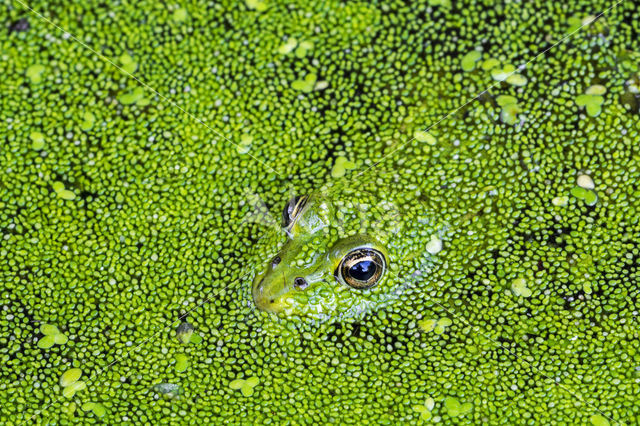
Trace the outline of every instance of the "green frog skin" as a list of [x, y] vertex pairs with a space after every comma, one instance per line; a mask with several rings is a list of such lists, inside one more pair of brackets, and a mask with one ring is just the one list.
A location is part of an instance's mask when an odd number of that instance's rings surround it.
[[[497, 188], [506, 184], [504, 179], [494, 182], [489, 181], [490, 176], [483, 178], [483, 188], [478, 185], [479, 174], [457, 175], [460, 165], [471, 164], [458, 156], [429, 158], [435, 147], [419, 147], [422, 153], [402, 160], [400, 164], [386, 165], [369, 170], [355, 178], [343, 178], [307, 195], [295, 198], [286, 204], [283, 214], [285, 226], [263, 241], [262, 245], [277, 245], [278, 237], [286, 240], [272, 256], [267, 268], [256, 275], [252, 285], [252, 295], [257, 308], [286, 317], [303, 317], [322, 320], [359, 317], [368, 312], [388, 306], [398, 299], [408, 287], [428, 285], [428, 274], [440, 264], [438, 254], [443, 243], [469, 231], [469, 225], [480, 218], [480, 213], [490, 213], [492, 204], [499, 198]], [[369, 283], [349, 282], [349, 272], [340, 266], [351, 254], [356, 255], [364, 251], [364, 265], [370, 266], [368, 274], [377, 273], [381, 275]], [[425, 170], [441, 175], [439, 179], [424, 179]], [[373, 250], [373, 257], [365, 256]], [[483, 156], [481, 149], [476, 155]], [[482, 220], [489, 220], [486, 214]]]

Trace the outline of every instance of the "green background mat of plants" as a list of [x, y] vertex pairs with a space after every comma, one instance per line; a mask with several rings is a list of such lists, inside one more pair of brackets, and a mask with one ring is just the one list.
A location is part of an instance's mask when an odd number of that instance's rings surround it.
[[[0, 423], [91, 423], [208, 424], [226, 420], [234, 423], [417, 422], [456, 424], [637, 424], [640, 420], [640, 363], [638, 327], [639, 156], [640, 20], [637, 3], [626, 0], [522, 70], [514, 69], [614, 4], [610, 1], [384, 1], [380, 2], [180, 1], [30, 1], [26, 3], [71, 34], [59, 30], [11, 0], [0, 7]], [[408, 311], [400, 306], [374, 312], [360, 320], [314, 325], [276, 320], [256, 312], [248, 292], [254, 272], [269, 260], [252, 257], [251, 247], [263, 231], [250, 216], [250, 198], [258, 196], [275, 216], [290, 196], [361, 169], [415, 136], [410, 146], [472, 136], [490, 141], [488, 157], [520, 159], [516, 168], [495, 171], [520, 178], [524, 191], [539, 195], [523, 206], [518, 223], [503, 223], [513, 234], [512, 245], [498, 252], [478, 252], [471, 269], [455, 268], [456, 260], [468, 257], [463, 247], [451, 248], [437, 278], [447, 289], [425, 290]], [[576, 186], [576, 175], [587, 170], [597, 187]], [[451, 318], [429, 298], [452, 309], [466, 321]], [[461, 109], [428, 132], [423, 130], [463, 104]], [[480, 281], [499, 289], [494, 293], [473, 287]], [[131, 72], [163, 97], [126, 75]], [[491, 90], [465, 105], [475, 94], [492, 85]], [[87, 48], [113, 61], [123, 72]]]

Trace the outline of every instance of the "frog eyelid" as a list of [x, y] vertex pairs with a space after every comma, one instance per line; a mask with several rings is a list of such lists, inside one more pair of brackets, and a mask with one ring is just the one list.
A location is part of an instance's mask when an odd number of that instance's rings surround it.
[[[301, 216], [304, 210], [308, 203], [309, 197], [308, 195], [304, 195], [296, 198], [295, 195], [287, 204], [283, 213], [283, 218], [286, 213], [286, 215], [290, 221], [284, 227], [285, 231], [290, 234], [290, 231], [297, 222]], [[295, 199], [295, 204], [292, 209], [290, 214], [288, 211], [289, 206]]]

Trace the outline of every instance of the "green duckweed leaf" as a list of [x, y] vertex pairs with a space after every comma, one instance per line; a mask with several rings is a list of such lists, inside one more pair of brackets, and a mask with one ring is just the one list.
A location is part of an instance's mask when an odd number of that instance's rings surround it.
[[413, 410], [419, 413], [422, 413], [429, 410], [423, 405], [416, 405], [412, 407]]
[[435, 401], [432, 397], [428, 397], [425, 401], [425, 402], [424, 406], [428, 409], [426, 410], [432, 411], [435, 405]]
[[598, 200], [597, 194], [594, 191], [588, 190], [583, 199], [587, 205], [591, 206], [596, 204]]
[[482, 55], [481, 51], [474, 50], [467, 53], [461, 60], [461, 66], [463, 71], [467, 72], [471, 71], [476, 68], [476, 63], [481, 59]]
[[586, 107], [586, 111], [588, 115], [592, 117], [596, 117], [600, 114], [601, 110], [601, 108], [599, 105], [595, 104], [591, 103], [593, 104], [588, 104]]
[[54, 325], [46, 324], [41, 324], [40, 329], [41, 333], [45, 335], [54, 335], [60, 333], [58, 328]]
[[493, 68], [491, 72], [491, 75], [494, 80], [499, 81], [504, 81], [517, 69], [512, 65], [508, 64], [501, 68]]
[[457, 417], [461, 412], [461, 405], [457, 399], [452, 397], [446, 397], [444, 401], [444, 406], [447, 411], [447, 414], [452, 417]]
[[590, 422], [591, 422], [593, 426], [609, 426], [610, 422], [603, 416], [599, 414], [594, 415], [590, 417]]
[[496, 102], [497, 102], [499, 106], [504, 106], [517, 103], [517, 99], [515, 97], [508, 95], [501, 95], [496, 98]]
[[310, 92], [313, 91], [314, 85], [314, 84], [309, 82], [305, 80], [297, 80], [292, 83], [291, 87], [295, 90], [306, 92]]
[[443, 246], [442, 241], [438, 236], [434, 235], [432, 235], [429, 242], [427, 244], [425, 248], [426, 251], [432, 255], [435, 255], [441, 251]]
[[588, 190], [579, 186], [575, 186], [577, 187], [572, 188], [570, 192], [573, 197], [584, 200], [587, 194]]
[[58, 190], [57, 194], [59, 197], [65, 200], [74, 200], [76, 197], [75, 193], [69, 190], [63, 189], [59, 191]]
[[313, 47], [313, 43], [308, 41], [304, 41], [299, 44], [299, 45], [295, 50], [295, 56], [299, 58], [304, 58], [307, 54]]
[[418, 326], [425, 332], [429, 332], [433, 330], [434, 330], [438, 321], [437, 319], [426, 319], [418, 321]]
[[290, 38], [289, 38], [285, 44], [281, 45], [278, 49], [278, 53], [283, 54], [287, 54], [293, 51], [296, 47], [298, 43], [297, 39], [292, 37]]
[[526, 298], [531, 296], [532, 292], [527, 286], [526, 280], [522, 278], [517, 278], [512, 283], [511, 289], [514, 295], [524, 297]]
[[527, 81], [526, 77], [525, 77], [520, 74], [512, 74], [507, 77], [505, 81], [509, 84], [520, 87], [526, 85]]
[[86, 412], [87, 411], [89, 411], [93, 409], [94, 403], [92, 402], [86, 402], [82, 404], [81, 409]]
[[81, 129], [85, 131], [87, 131], [91, 129], [94, 125], [95, 121], [95, 116], [90, 112], [85, 112], [83, 115], [83, 120], [80, 125]]
[[101, 404], [99, 403], [94, 403], [91, 409], [91, 410], [94, 414], [96, 417], [101, 418], [105, 416], [107, 412], [106, 408]]
[[76, 381], [65, 387], [64, 388], [62, 393], [65, 398], [70, 398], [74, 396], [76, 392], [83, 390], [86, 388], [86, 383], [83, 381]]
[[585, 91], [585, 94], [590, 95], [604, 95], [607, 91], [606, 87], [601, 85], [594, 85], [590, 87]]
[[488, 71], [500, 65], [500, 61], [494, 58], [489, 58], [482, 63], [482, 68], [484, 71]]
[[445, 317], [438, 320], [438, 325], [445, 327], [452, 325], [452, 320], [449, 318], [448, 318]]
[[180, 373], [185, 371], [188, 369], [189, 365], [189, 361], [188, 357], [184, 354], [177, 354], [175, 357], [175, 368], [176, 372]]
[[176, 10], [175, 10], [172, 17], [173, 21], [178, 23], [181, 22], [185, 21], [187, 19], [188, 13], [186, 9], [184, 8], [180, 8]]
[[567, 20], [568, 27], [567, 31], [568, 33], [572, 33], [578, 30], [582, 25], [582, 20], [580, 17], [575, 16], [571, 17]]
[[234, 390], [240, 389], [245, 383], [245, 380], [241, 379], [235, 379], [229, 383], [229, 387]]
[[55, 342], [55, 339], [53, 335], [46, 335], [37, 341], [37, 346], [42, 349], [47, 349], [53, 346]]
[[266, 10], [267, 9], [267, 5], [264, 1], [258, 0], [245, 0], [245, 5], [246, 3], [247, 8], [261, 12]]
[[591, 97], [591, 95], [583, 94], [576, 97], [575, 101], [578, 106], [583, 106], [587, 105], [590, 101]]
[[568, 203], [569, 198], [566, 196], [559, 196], [552, 199], [552, 204], [555, 206], [566, 206]]
[[132, 74], [137, 70], [138, 65], [131, 56], [127, 53], [123, 53], [119, 58], [119, 62], [121, 63], [121, 68], [127, 72], [127, 73]]
[[73, 368], [66, 371], [61, 375], [60, 380], [60, 386], [66, 387], [78, 381], [82, 374], [81, 369], [77, 368]]
[[59, 192], [63, 190], [64, 190], [64, 184], [61, 182], [57, 181], [52, 184], [52, 188], [55, 192]]
[[413, 135], [414, 139], [418, 141], [419, 142], [426, 143], [430, 145], [434, 145], [437, 143], [437, 139], [430, 133], [425, 131], [420, 130], [416, 130]]
[[517, 104], [508, 104], [503, 107], [501, 111], [500, 118], [502, 122], [509, 125], [515, 125], [518, 121], [517, 115], [520, 110]]
[[45, 135], [40, 132], [35, 131], [30, 133], [30, 138], [32, 142], [32, 149], [39, 151], [45, 148]]
[[36, 84], [41, 82], [42, 80], [42, 75], [44, 72], [46, 68], [44, 65], [39, 64], [35, 64], [30, 66], [26, 69], [25, 75], [30, 79], [32, 83]]
[[259, 383], [259, 378], [255, 376], [253, 376], [248, 378], [247, 378], [245, 383], [249, 386], [254, 387], [258, 385]]
[[254, 392], [254, 391], [253, 387], [245, 383], [240, 389], [242, 394], [246, 397], [252, 396]]
[[53, 335], [55, 344], [57, 344], [62, 345], [67, 343], [68, 341], [68, 337], [65, 335], [61, 333], [60, 333]]
[[331, 176], [334, 178], [339, 178], [345, 175], [346, 171], [355, 168], [356, 164], [345, 157], [343, 156], [337, 158], [331, 172]]
[[124, 105], [130, 105], [135, 104], [143, 106], [149, 102], [144, 97], [144, 88], [138, 87], [133, 90], [133, 91], [123, 94], [118, 97], [118, 101]]

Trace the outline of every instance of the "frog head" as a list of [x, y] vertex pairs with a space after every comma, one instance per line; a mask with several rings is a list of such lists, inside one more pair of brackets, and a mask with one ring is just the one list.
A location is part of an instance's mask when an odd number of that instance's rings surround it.
[[253, 280], [252, 293], [255, 304], [259, 309], [288, 317], [302, 317], [318, 319], [353, 317], [386, 305], [394, 300], [404, 287], [411, 284], [412, 274], [429, 266], [432, 256], [422, 248], [417, 250], [413, 243], [420, 235], [429, 233], [432, 226], [405, 227], [405, 223], [418, 223], [420, 219], [414, 216], [414, 209], [406, 209], [390, 200], [380, 198], [380, 194], [350, 189], [338, 191], [319, 192], [290, 199], [284, 208], [282, 233], [286, 235], [285, 242], [266, 261], [266, 267]]

